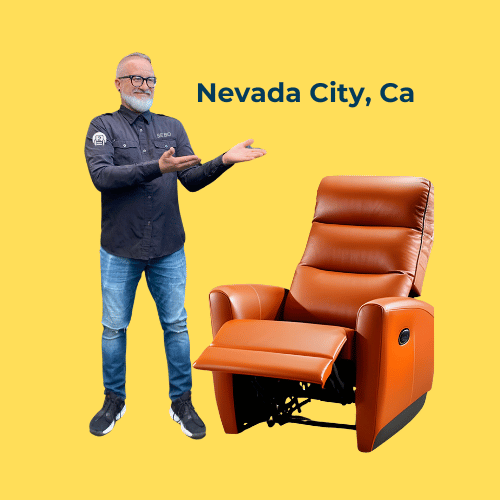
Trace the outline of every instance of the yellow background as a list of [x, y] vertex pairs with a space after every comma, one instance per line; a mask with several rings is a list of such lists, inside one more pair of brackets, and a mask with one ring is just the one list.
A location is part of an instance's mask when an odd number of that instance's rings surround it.
[[[2, 293], [0, 490], [4, 498], [343, 498], [489, 498], [494, 495], [498, 460], [498, 326], [496, 322], [498, 283], [498, 78], [498, 38], [493, 2], [261, 2], [247, 2], [130, 2], [88, 2], [72, 8], [65, 2], [13, 2], [3, 8], [2, 61]], [[168, 416], [167, 372], [158, 317], [144, 282], [140, 283], [128, 339], [127, 413], [110, 435], [98, 440], [87, 432], [90, 419], [102, 405], [99, 249], [100, 197], [90, 181], [83, 154], [84, 138], [91, 118], [120, 106], [113, 80], [119, 58], [136, 50], [151, 56], [158, 80], [153, 110], [182, 120], [196, 153], [207, 161], [251, 136], [269, 155], [252, 163], [237, 165], [206, 189], [193, 195], [180, 188], [180, 204], [187, 235], [188, 283], [186, 304], [193, 360], [209, 344], [211, 333], [207, 295], [215, 285], [235, 283], [259, 283], [289, 286], [310, 229], [317, 187], [323, 176], [348, 174], [424, 176], [434, 182], [436, 199], [435, 240], [422, 297], [436, 308], [436, 364], [434, 385], [423, 410], [410, 425], [372, 454], [357, 452], [355, 432], [290, 425], [269, 429], [264, 423], [235, 437], [222, 433], [209, 372], [194, 371], [194, 404], [208, 426], [207, 438], [197, 442], [186, 438]], [[197, 103], [197, 84], [269, 88], [281, 82], [301, 89], [301, 103]], [[312, 102], [307, 92], [313, 84], [334, 80], [372, 96], [371, 107]], [[353, 423], [356, 408], [314, 403], [305, 409], [310, 417]], [[415, 103], [384, 103], [377, 92], [388, 81], [415, 91]]]

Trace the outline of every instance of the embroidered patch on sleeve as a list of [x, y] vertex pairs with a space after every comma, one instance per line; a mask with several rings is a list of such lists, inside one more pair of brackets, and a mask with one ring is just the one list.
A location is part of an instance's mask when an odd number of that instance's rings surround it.
[[106, 143], [107, 139], [104, 133], [98, 132], [97, 132], [93, 135], [92, 140], [95, 146], [102, 146]]

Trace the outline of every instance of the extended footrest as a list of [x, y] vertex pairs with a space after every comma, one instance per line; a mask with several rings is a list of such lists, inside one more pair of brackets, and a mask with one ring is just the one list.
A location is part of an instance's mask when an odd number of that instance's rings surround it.
[[346, 330], [341, 327], [291, 322], [259, 320], [230, 320], [223, 325], [211, 344], [194, 364], [194, 368], [220, 372], [276, 378], [314, 383], [324, 386], [332, 370], [333, 364], [346, 340]]

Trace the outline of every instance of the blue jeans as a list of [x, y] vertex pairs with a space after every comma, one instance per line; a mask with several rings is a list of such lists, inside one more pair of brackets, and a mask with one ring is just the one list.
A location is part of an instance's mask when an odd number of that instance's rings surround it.
[[147, 260], [141, 260], [118, 257], [110, 254], [101, 247], [100, 252], [103, 311], [102, 323], [104, 327], [102, 339], [103, 375], [105, 389], [110, 390], [125, 400], [126, 342], [126, 331], [130, 322], [137, 286], [144, 270], [149, 289], [155, 301], [164, 335], [164, 341], [169, 373], [169, 396], [173, 401], [192, 388], [189, 336], [186, 323], [187, 315], [184, 306], [186, 278], [186, 262], [183, 248], [168, 256]]

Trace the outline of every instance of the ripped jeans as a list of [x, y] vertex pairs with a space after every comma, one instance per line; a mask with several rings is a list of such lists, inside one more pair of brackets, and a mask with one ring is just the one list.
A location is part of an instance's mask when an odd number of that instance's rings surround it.
[[102, 340], [103, 376], [105, 389], [112, 391], [125, 400], [126, 344], [126, 333], [131, 317], [137, 286], [144, 270], [148, 287], [156, 304], [164, 336], [164, 342], [169, 374], [169, 396], [172, 401], [191, 389], [192, 384], [189, 340], [186, 322], [187, 315], [184, 306], [186, 278], [186, 262], [183, 248], [168, 256], [147, 260], [141, 260], [118, 257], [108, 253], [101, 246], [100, 253], [102, 294], [103, 302], [103, 312], [102, 323], [104, 327]]

